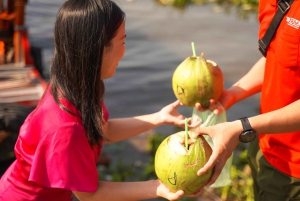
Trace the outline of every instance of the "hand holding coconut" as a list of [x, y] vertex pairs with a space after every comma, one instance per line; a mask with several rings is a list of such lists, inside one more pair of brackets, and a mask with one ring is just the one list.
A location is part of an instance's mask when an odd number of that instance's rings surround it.
[[[185, 117], [178, 112], [177, 109], [181, 104], [179, 100], [176, 100], [176, 101], [166, 106], [159, 111], [160, 115], [160, 122], [163, 122], [160, 124], [169, 124], [180, 127], [184, 128], [186, 124], [185, 123]], [[193, 122], [192, 124], [192, 117], [188, 118], [188, 128], [190, 129], [195, 128], [199, 126], [201, 122]]]
[[224, 81], [223, 74], [221, 70], [215, 62], [205, 59], [203, 53], [199, 56], [196, 56], [195, 48], [192, 42], [193, 56], [186, 58], [176, 69], [173, 74], [172, 81], [172, 85], [173, 91], [177, 99], [181, 101], [182, 104], [187, 106], [194, 107], [196, 103], [200, 104], [204, 108], [209, 108], [211, 99], [218, 100], [222, 93], [223, 89]]
[[188, 124], [186, 118], [185, 126], [186, 124], [185, 131], [179, 132], [169, 136], [160, 144], [156, 152], [155, 159], [155, 171], [157, 176], [165, 186], [173, 192], [175, 192], [179, 190], [183, 190], [185, 195], [196, 195], [200, 194], [202, 189], [211, 176], [212, 174], [212, 170], [210, 170], [200, 176], [197, 176], [197, 171], [204, 166], [204, 165], [208, 160], [212, 152], [210, 145], [206, 141], [203, 136], [198, 136], [194, 138], [189, 138]]
[[208, 109], [218, 115], [219, 114], [224, 111], [224, 108], [220, 103], [213, 99], [212, 98], [209, 102], [209, 107], [207, 108], [203, 108], [201, 104], [200, 103], [196, 103], [195, 106], [195, 107], [198, 111], [203, 112], [207, 110]]
[[[173, 75], [172, 83], [173, 89], [175, 95], [184, 105], [188, 106], [195, 107], [194, 111], [200, 110], [201, 113], [197, 112], [193, 113], [193, 117], [199, 115], [201, 116], [200, 120], [203, 120], [201, 127], [212, 125], [226, 121], [226, 114], [223, 107], [217, 100], [221, 99], [221, 96], [227, 91], [223, 89], [224, 81], [222, 72], [216, 63], [212, 61], [204, 59], [203, 52], [200, 57], [197, 57], [195, 51], [194, 43], [192, 43], [193, 55], [192, 57], [189, 57], [180, 64], [176, 69]], [[222, 172], [222, 175], [226, 174], [226, 178], [222, 178], [222, 182], [217, 181], [216, 185], [226, 185], [231, 179], [226, 179], [228, 176], [227, 172]], [[221, 169], [216, 171], [219, 176], [228, 158], [233, 155], [230, 154], [226, 159], [222, 165]], [[208, 166], [211, 168], [206, 170], [201, 176], [202, 177], [211, 171], [214, 166]], [[193, 134], [193, 139], [199, 138], [199, 136], [204, 137], [198, 134]], [[212, 177], [211, 179], [206, 179], [214, 182], [217, 178]], [[210, 139], [209, 143], [213, 146], [213, 143], [210, 138], [206, 138], [207, 140]], [[199, 167], [197, 171], [201, 168], [203, 171], [203, 167]], [[207, 167], [204, 162], [203, 166]], [[208, 111], [205, 110], [213, 111], [213, 113]]]
[[201, 127], [191, 134], [193, 138], [196, 138], [197, 136], [208, 135], [212, 138], [213, 142], [212, 152], [211, 156], [207, 162], [197, 173], [199, 176], [204, 175], [214, 169], [213, 173], [211, 177], [207, 183], [207, 187], [208, 186], [212, 185], [216, 180], [220, 174], [227, 160], [232, 154], [234, 150], [237, 146], [239, 142], [238, 136], [241, 132], [242, 128], [240, 121], [230, 122], [220, 123], [214, 126], [205, 127]]
[[[235, 103], [235, 97], [222, 87], [224, 87], [224, 79], [223, 74], [216, 62], [210, 60], [206, 60], [203, 53], [199, 56], [196, 55], [194, 43], [192, 43], [193, 56], [186, 58], [176, 69], [173, 74], [172, 81], [172, 85], [173, 91], [177, 99], [184, 105], [197, 108], [200, 112], [208, 109], [218, 114], [222, 111], [222, 108], [228, 109], [230, 107]], [[218, 107], [217, 100], [223, 107]]]

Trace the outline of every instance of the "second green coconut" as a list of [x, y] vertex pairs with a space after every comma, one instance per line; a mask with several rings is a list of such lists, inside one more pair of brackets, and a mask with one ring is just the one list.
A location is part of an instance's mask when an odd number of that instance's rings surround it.
[[194, 107], [196, 103], [201, 103], [202, 107], [208, 107], [210, 99], [218, 100], [222, 92], [224, 84], [224, 79], [223, 74], [221, 70], [216, 63], [210, 60], [206, 60], [202, 53], [201, 56], [192, 56], [185, 59], [175, 70], [173, 74], [172, 81], [172, 85], [173, 91], [177, 99], [184, 105]]

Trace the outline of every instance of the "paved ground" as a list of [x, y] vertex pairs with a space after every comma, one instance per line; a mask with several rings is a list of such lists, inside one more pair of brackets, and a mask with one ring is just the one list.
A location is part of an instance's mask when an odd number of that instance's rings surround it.
[[[226, 87], [230, 86], [249, 70], [252, 65], [260, 56], [257, 47], [257, 32], [258, 24], [254, 15], [245, 21], [237, 17], [234, 10], [229, 14], [225, 14], [221, 8], [209, 5], [203, 6], [191, 6], [183, 11], [176, 10], [158, 5], [155, 0], [117, 0], [118, 4], [123, 8], [127, 15], [126, 20], [126, 31], [127, 36], [126, 43], [127, 51], [124, 58], [120, 63], [116, 76], [106, 81], [106, 102], [111, 118], [131, 116], [154, 112], [158, 110], [165, 105], [175, 100], [172, 90], [171, 83], [172, 73], [181, 61], [192, 54], [190, 42], [195, 42], [197, 54], [203, 52], [206, 57], [218, 63], [224, 74]], [[46, 75], [47, 74], [53, 50], [53, 27], [56, 13], [64, 0], [29, 0], [26, 12], [26, 23], [29, 29], [30, 38], [32, 45], [42, 48], [43, 60]], [[118, 144], [105, 147], [103, 151], [108, 153], [115, 161], [121, 159], [129, 164], [140, 164], [148, 161], [148, 154], [146, 150], [146, 139], [149, 134], [158, 132], [168, 135], [174, 133], [174, 128], [170, 126], [162, 126], [159, 128]], [[237, 104], [227, 111], [228, 121], [244, 116], [251, 116], [258, 113], [259, 97], [255, 96]], [[192, 108], [180, 107], [179, 111], [188, 116], [191, 115]]]

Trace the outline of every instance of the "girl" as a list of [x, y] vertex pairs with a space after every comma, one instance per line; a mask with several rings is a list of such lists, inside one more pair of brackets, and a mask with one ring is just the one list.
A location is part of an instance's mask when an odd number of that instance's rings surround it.
[[97, 159], [103, 144], [121, 141], [162, 124], [170, 124], [178, 126], [184, 126], [184, 116], [180, 115], [176, 110], [181, 104], [177, 101], [152, 114], [129, 118], [115, 119], [108, 120], [108, 112], [103, 102], [104, 92], [104, 85], [103, 80], [112, 77], [115, 73], [116, 68], [125, 51], [124, 41], [125, 37], [125, 14], [115, 3], [109, 0], [68, 0], [62, 6], [58, 13], [55, 25], [55, 48], [51, 68], [51, 76], [47, 90], [35, 110], [28, 116], [20, 130], [20, 134], [15, 147], [16, 160], [5, 173], [0, 182], [0, 201], [23, 201], [27, 200], [56, 201], [65, 201], [72, 200], [72, 192], [80, 201], [107, 200], [138, 200], [155, 198], [160, 196], [170, 200], [177, 200], [185, 193], [181, 191], [173, 193], [157, 180], [141, 182], [114, 182], [98, 181], [98, 173], [96, 167]]

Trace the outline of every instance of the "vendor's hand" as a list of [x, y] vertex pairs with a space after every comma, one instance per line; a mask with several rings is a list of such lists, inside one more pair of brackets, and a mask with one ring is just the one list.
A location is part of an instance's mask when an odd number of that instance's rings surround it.
[[192, 194], [185, 196], [188, 197], [196, 197], [200, 196], [203, 192], [204, 190], [204, 186], [196, 192]]
[[184, 191], [180, 190], [174, 193], [170, 190], [163, 184], [162, 185], [161, 181], [157, 180], [158, 184], [156, 194], [158, 195], [156, 196], [162, 197], [168, 200], [177, 200], [181, 198], [184, 194]]
[[225, 110], [229, 109], [232, 105], [236, 103], [236, 99], [232, 92], [232, 90], [236, 87], [231, 87], [231, 90], [229, 90], [223, 89], [222, 93], [219, 99], [218, 100], [219, 103], [223, 106]]
[[220, 114], [223, 110], [223, 108], [226, 110], [230, 108], [236, 101], [234, 96], [232, 92], [228, 90], [224, 89], [223, 89], [222, 93], [219, 99], [217, 100], [211, 99], [210, 102], [209, 108], [203, 108], [200, 103], [196, 103], [195, 106], [196, 109], [200, 111], [204, 111], [208, 109], [212, 111], [216, 114]]
[[208, 109], [211, 111], [212, 111], [216, 114], [220, 114], [223, 110], [224, 112], [224, 107], [218, 102], [213, 99], [210, 100], [209, 108], [203, 108], [201, 104], [200, 103], [196, 103], [195, 106], [196, 109], [202, 112]]
[[194, 138], [201, 134], [207, 134], [211, 137], [213, 141], [212, 154], [207, 163], [197, 173], [199, 176], [207, 173], [210, 169], [215, 168], [212, 175], [206, 186], [213, 184], [220, 174], [228, 158], [229, 158], [239, 142], [239, 135], [242, 130], [242, 124], [238, 120], [233, 122], [227, 122], [218, 124], [214, 126], [205, 127], [201, 127], [197, 128], [195, 132], [191, 134], [193, 139]]
[[[184, 128], [185, 126], [185, 117], [178, 112], [177, 109], [178, 107], [182, 105], [179, 100], [176, 101], [166, 106], [159, 111], [159, 115], [161, 119], [161, 121], [165, 124], [170, 124]], [[201, 122], [196, 122], [191, 124], [192, 120], [191, 116], [189, 119], [188, 117], [189, 129], [195, 128], [199, 126]]]

